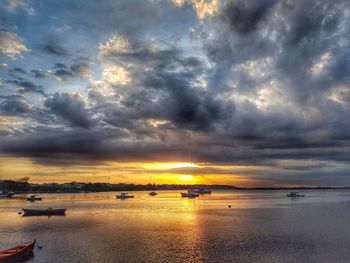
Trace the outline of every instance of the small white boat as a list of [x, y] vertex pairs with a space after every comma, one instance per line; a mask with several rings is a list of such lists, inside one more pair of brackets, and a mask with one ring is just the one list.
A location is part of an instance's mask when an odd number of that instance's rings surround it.
[[299, 194], [299, 192], [291, 192], [289, 193], [285, 196], [290, 197], [305, 197], [305, 195], [303, 194]]
[[124, 192], [119, 195], [116, 195], [116, 198], [119, 199], [125, 199], [134, 198], [134, 196], [132, 195], [127, 194], [129, 193]]
[[183, 197], [194, 198], [199, 196], [200, 195], [196, 192], [192, 190], [188, 190], [188, 192], [186, 193], [181, 193], [182, 198]]

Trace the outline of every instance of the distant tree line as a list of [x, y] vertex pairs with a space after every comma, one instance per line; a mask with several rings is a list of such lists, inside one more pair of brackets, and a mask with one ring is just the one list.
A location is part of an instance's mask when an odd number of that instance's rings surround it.
[[29, 184], [29, 177], [25, 177], [18, 180], [0, 180], [0, 190], [3, 190], [19, 192], [95, 192], [118, 191], [124, 191], [161, 190], [177, 190], [192, 189], [204, 187], [208, 187], [218, 189], [233, 189], [236, 187], [225, 185], [199, 185], [165, 184], [127, 184], [121, 183], [117, 184], [101, 183], [89, 183], [73, 182], [60, 184], [56, 183], [40, 184]]
[[17, 180], [0, 180], [0, 190], [17, 191], [28, 191], [30, 190], [29, 177], [24, 177]]

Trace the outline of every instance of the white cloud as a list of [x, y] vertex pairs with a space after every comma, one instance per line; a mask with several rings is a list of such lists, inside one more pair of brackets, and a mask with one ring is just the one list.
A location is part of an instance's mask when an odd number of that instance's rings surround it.
[[328, 64], [331, 60], [332, 58], [332, 54], [329, 52], [327, 52], [323, 54], [319, 59], [311, 68], [311, 72], [313, 76], [318, 76], [322, 74], [325, 70]]
[[6, 56], [12, 58], [14, 58], [22, 53], [30, 51], [23, 43], [19, 37], [15, 34], [7, 31], [3, 29], [0, 29], [0, 56]]
[[116, 66], [112, 67], [103, 69], [102, 77], [103, 81], [110, 84], [111, 85], [127, 85], [131, 80], [128, 71], [126, 70], [122, 67], [118, 66]]
[[101, 56], [102, 55], [106, 55], [115, 53], [119, 53], [129, 51], [131, 48], [129, 43], [127, 39], [124, 37], [116, 35], [112, 35], [106, 43], [100, 43], [99, 48]]
[[178, 7], [182, 7], [185, 3], [188, 3], [192, 5], [200, 21], [204, 20], [206, 16], [213, 16], [219, 9], [221, 1], [219, 0], [172, 0], [171, 1], [174, 5]]

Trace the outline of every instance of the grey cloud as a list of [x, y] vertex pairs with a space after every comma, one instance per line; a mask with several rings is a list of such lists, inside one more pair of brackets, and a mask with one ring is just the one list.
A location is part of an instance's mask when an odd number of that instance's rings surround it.
[[32, 111], [32, 106], [25, 100], [23, 96], [11, 96], [9, 97], [5, 97], [5, 98], [0, 104], [0, 113], [1, 115], [10, 116], [14, 116], [29, 113]]
[[18, 67], [14, 68], [8, 69], [8, 71], [11, 76], [26, 75], [27, 73], [25, 69]]
[[51, 75], [55, 76], [56, 77], [61, 80], [66, 80], [70, 78], [77, 77], [85, 77], [89, 75], [90, 73], [90, 65], [88, 61], [84, 59], [76, 59], [70, 67], [65, 64], [61, 63], [56, 63], [53, 68], [53, 69], [49, 71]]
[[93, 123], [93, 122], [86, 108], [85, 107], [85, 103], [81, 97], [77, 94], [64, 93], [60, 93], [56, 92], [54, 95], [47, 98], [44, 103], [45, 107], [50, 108], [52, 112], [63, 118], [71, 123], [71, 125], [85, 128], [89, 128]]
[[38, 79], [46, 77], [46, 72], [42, 70], [34, 69], [33, 68], [30, 72], [32, 73], [34, 77]]
[[31, 81], [24, 79], [20, 78], [18, 79], [13, 80], [9, 80], [6, 82], [16, 86], [19, 87], [18, 92], [21, 93], [38, 93], [44, 95], [45, 95], [45, 92], [43, 86], [39, 85], [36, 84]]
[[264, 17], [268, 16], [269, 12], [273, 7], [276, 4], [277, 0], [254, 0], [250, 1], [229, 1], [223, 9], [222, 18], [226, 24], [227, 22], [232, 30], [240, 34], [248, 34], [255, 31], [258, 27], [260, 23], [263, 23]]

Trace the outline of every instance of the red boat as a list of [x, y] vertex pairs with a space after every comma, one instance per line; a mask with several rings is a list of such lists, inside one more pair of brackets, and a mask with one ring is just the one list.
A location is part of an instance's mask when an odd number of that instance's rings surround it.
[[21, 245], [14, 247], [1, 251], [0, 252], [0, 262], [17, 262], [22, 259], [29, 257], [33, 254], [33, 250], [36, 242], [36, 238], [32, 243]]

